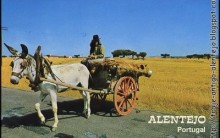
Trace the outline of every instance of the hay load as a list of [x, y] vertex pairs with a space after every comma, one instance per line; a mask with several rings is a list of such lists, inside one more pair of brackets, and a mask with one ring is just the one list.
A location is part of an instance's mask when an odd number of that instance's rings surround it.
[[126, 75], [133, 76], [135, 75], [136, 77], [143, 76], [149, 77], [151, 76], [151, 72], [149, 72], [149, 67], [148, 69], [147, 64], [138, 64], [128, 63], [124, 61], [117, 61], [113, 59], [107, 58], [104, 59], [88, 60], [89, 64], [89, 69], [92, 75], [93, 74], [101, 70], [106, 70], [114, 76], [116, 75], [120, 77]]

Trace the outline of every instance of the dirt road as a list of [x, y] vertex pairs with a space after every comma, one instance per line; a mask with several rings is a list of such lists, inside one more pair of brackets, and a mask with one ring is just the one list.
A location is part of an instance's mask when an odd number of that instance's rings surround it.
[[[1, 138], [69, 138], [73, 137], [80, 138], [139, 138], [176, 138], [174, 137], [183, 138], [202, 138], [209, 137], [209, 124], [207, 120], [205, 125], [201, 125], [173, 124], [149, 124], [150, 116], [164, 115], [163, 114], [150, 111], [146, 110], [140, 110], [140, 112], [136, 112], [139, 110], [133, 110], [133, 112], [126, 116], [118, 116], [114, 110], [112, 101], [107, 101], [103, 103], [101, 101], [95, 102], [94, 100], [91, 104], [92, 116], [88, 119], [84, 118], [81, 114], [83, 107], [83, 101], [80, 99], [77, 100], [68, 98], [58, 97], [58, 116], [59, 120], [58, 129], [56, 132], [51, 132], [51, 127], [53, 123], [53, 115], [51, 110], [51, 106], [49, 97], [43, 102], [41, 107], [42, 111], [46, 118], [46, 125], [41, 125], [34, 108], [34, 104], [38, 101], [39, 92], [26, 92], [19, 90], [1, 87], [2, 109], [1, 119], [2, 123], [1, 127], [2, 131]], [[177, 132], [177, 127], [206, 127], [206, 132], [197, 134], [194, 132]]]

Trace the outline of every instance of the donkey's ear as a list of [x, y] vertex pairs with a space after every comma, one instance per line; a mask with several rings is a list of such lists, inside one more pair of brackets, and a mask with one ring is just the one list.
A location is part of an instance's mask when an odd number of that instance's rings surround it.
[[40, 55], [41, 50], [41, 46], [38, 46], [35, 52], [35, 54]]
[[3, 44], [6, 46], [10, 53], [12, 53], [14, 55], [18, 55], [19, 53], [19, 52], [5, 43]]
[[21, 57], [24, 58], [28, 55], [28, 49], [26, 45], [22, 44], [20, 44], [22, 49], [22, 52]]
[[37, 62], [40, 58], [41, 46], [38, 46], [35, 52], [34, 57], [34, 58]]

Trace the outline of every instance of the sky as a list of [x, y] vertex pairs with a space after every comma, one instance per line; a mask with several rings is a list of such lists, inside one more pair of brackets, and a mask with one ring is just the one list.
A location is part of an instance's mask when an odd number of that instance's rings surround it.
[[[2, 0], [2, 27], [7, 27], [7, 30], [2, 30], [2, 44], [5, 43], [13, 47], [19, 51], [21, 50], [20, 44], [24, 44], [28, 46], [29, 54], [34, 54], [36, 47], [40, 45], [44, 55], [50, 54], [55, 55], [62, 55], [71, 56], [75, 55], [88, 56], [90, 48], [89, 45], [93, 35], [98, 34], [101, 39], [101, 43], [105, 46], [105, 56], [112, 56], [111, 52], [117, 49], [129, 49], [138, 52], [146, 52], [148, 56], [160, 56], [160, 54], [167, 53], [173, 56], [185, 56], [191, 54], [202, 54], [211, 52], [210, 36], [211, 28], [211, 18], [210, 14], [211, 8], [211, 0]], [[3, 44], [2, 46], [2, 55], [11, 55]]]

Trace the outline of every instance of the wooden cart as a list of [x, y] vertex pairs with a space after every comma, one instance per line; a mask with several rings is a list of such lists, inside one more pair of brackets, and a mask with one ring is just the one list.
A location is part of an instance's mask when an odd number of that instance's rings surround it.
[[105, 100], [108, 94], [114, 94], [113, 99], [114, 105], [116, 110], [119, 115], [126, 115], [130, 113], [133, 109], [135, 105], [136, 98], [136, 92], [139, 91], [138, 80], [139, 77], [142, 76], [150, 77], [152, 73], [153, 72], [148, 69], [147, 65], [128, 64], [125, 62], [121, 62], [110, 59], [98, 60], [100, 59], [96, 60], [86, 60], [86, 61], [82, 63], [85, 64], [88, 68], [92, 76], [89, 83], [89, 88], [87, 89], [81, 87], [73, 86], [69, 84], [59, 82], [52, 80], [50, 80], [43, 78], [40, 80], [47, 81], [54, 83], [74, 89], [87, 91], [91, 93], [91, 98], [96, 99], [100, 99]]

